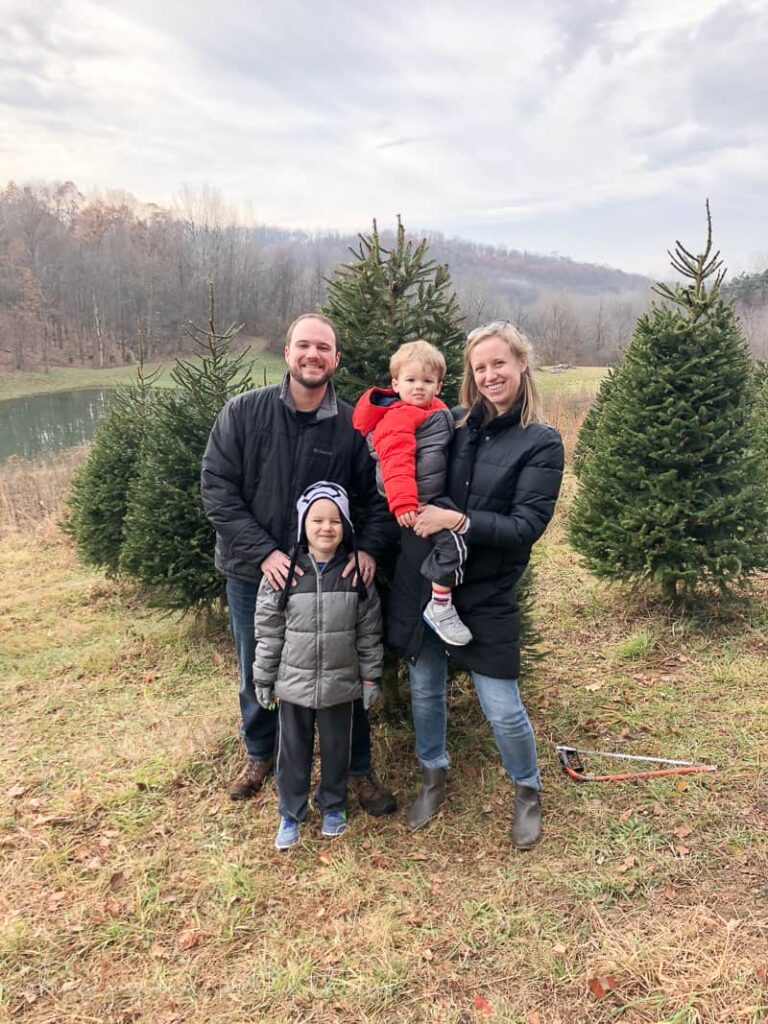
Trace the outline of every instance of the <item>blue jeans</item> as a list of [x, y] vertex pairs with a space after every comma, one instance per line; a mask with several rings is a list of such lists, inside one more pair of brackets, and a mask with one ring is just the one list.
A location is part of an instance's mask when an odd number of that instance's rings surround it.
[[[512, 780], [519, 785], [541, 789], [534, 734], [515, 679], [499, 679], [472, 672], [475, 688], [483, 711], [492, 728], [503, 766]], [[419, 762], [424, 768], [449, 768], [450, 762], [446, 749], [447, 709], [446, 693], [447, 661], [445, 647], [430, 629], [425, 629], [423, 646], [417, 661], [409, 666], [412, 715], [416, 739], [416, 751]]]
[[[236, 645], [239, 668], [239, 695], [241, 714], [241, 734], [249, 757], [261, 760], [273, 757], [276, 749], [278, 718], [277, 712], [262, 708], [257, 701], [253, 684], [252, 669], [255, 653], [254, 618], [258, 584], [227, 578], [226, 590], [231, 631]], [[360, 699], [353, 704], [352, 744], [349, 775], [368, 775], [371, 771], [370, 731], [367, 714]]]

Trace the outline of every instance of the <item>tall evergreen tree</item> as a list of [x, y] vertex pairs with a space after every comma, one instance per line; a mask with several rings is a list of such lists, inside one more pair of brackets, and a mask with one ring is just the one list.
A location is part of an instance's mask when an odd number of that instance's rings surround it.
[[401, 221], [398, 216], [395, 245], [390, 249], [383, 247], [375, 219], [371, 234], [359, 236], [359, 248], [350, 250], [355, 258], [353, 262], [341, 265], [328, 285], [327, 300], [321, 311], [333, 320], [339, 332], [342, 354], [341, 366], [335, 377], [335, 385], [344, 399], [354, 403], [366, 387], [387, 385], [390, 379], [389, 361], [392, 354], [401, 344], [421, 338], [432, 343], [442, 351], [447, 363], [447, 374], [442, 396], [449, 405], [456, 401], [462, 369], [463, 332], [460, 308], [452, 287], [448, 268], [428, 258], [428, 240], [417, 243], [407, 238]]
[[704, 252], [696, 257], [678, 242], [671, 261], [684, 283], [655, 286], [664, 301], [640, 318], [621, 371], [614, 382], [596, 430], [592, 457], [586, 460], [571, 517], [570, 540], [595, 574], [612, 580], [652, 582], [669, 601], [691, 596], [700, 585], [714, 585], [723, 591], [757, 569], [768, 567], [768, 477], [756, 427], [754, 389], [747, 346], [733, 309], [721, 296], [722, 262], [712, 246], [711, 221], [707, 203], [708, 235]]
[[143, 437], [156, 401], [156, 394], [153, 390], [159, 371], [147, 375], [144, 370], [143, 347], [140, 340], [137, 380], [134, 386], [120, 388], [115, 391], [95, 433], [88, 458], [73, 479], [62, 528], [74, 537], [79, 556], [83, 562], [104, 568], [110, 576], [117, 573], [124, 539], [124, 529], [130, 483], [136, 472]]
[[130, 489], [120, 570], [149, 588], [157, 605], [180, 610], [204, 610], [223, 596], [224, 583], [214, 566], [214, 531], [204, 514], [200, 496], [200, 469], [202, 457], [214, 419], [227, 400], [251, 387], [251, 364], [246, 362], [247, 352], [232, 354], [229, 347], [241, 328], [233, 323], [222, 334], [215, 328], [214, 290], [211, 286], [209, 325], [204, 329], [190, 323], [188, 332], [204, 354], [199, 362], [179, 360], [171, 376], [177, 388], [162, 394], [143, 439], [139, 468]]
[[[427, 340], [441, 350], [446, 360], [447, 374], [440, 397], [449, 405], [456, 404], [462, 371], [464, 335], [460, 308], [452, 287], [448, 267], [428, 258], [428, 240], [417, 243], [407, 238], [399, 215], [394, 245], [390, 250], [383, 245], [375, 219], [370, 234], [360, 234], [357, 249], [349, 249], [355, 260], [339, 267], [334, 278], [328, 281], [327, 299], [321, 311], [331, 319], [338, 330], [342, 354], [341, 365], [334, 378], [334, 385], [343, 398], [353, 404], [365, 389], [373, 385], [388, 386], [391, 378], [389, 363], [391, 356], [401, 344], [419, 339]], [[390, 713], [404, 711], [398, 684], [398, 657], [388, 648], [385, 653], [384, 684], [385, 700]], [[388, 596], [387, 575], [379, 573], [379, 584], [385, 604]]]

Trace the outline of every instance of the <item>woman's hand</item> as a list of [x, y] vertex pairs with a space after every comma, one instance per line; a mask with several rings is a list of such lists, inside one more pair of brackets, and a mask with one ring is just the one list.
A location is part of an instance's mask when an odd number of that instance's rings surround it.
[[462, 515], [454, 510], [444, 509], [437, 506], [427, 504], [419, 511], [413, 531], [420, 537], [427, 537], [444, 529], [452, 529], [459, 525], [462, 519]]

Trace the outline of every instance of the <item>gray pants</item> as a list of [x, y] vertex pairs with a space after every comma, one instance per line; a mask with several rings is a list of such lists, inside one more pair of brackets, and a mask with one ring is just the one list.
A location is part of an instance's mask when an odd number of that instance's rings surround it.
[[320, 780], [314, 798], [315, 806], [322, 811], [346, 809], [352, 731], [353, 701], [326, 708], [312, 709], [282, 701], [279, 703], [279, 737], [276, 770], [280, 814], [302, 823], [307, 813], [315, 729], [316, 723], [319, 736], [321, 767]]
[[428, 580], [439, 585], [451, 588], [462, 584], [464, 576], [464, 566], [467, 556], [467, 546], [463, 536], [450, 530], [442, 530], [428, 538], [432, 544], [432, 550], [422, 563], [420, 571]]

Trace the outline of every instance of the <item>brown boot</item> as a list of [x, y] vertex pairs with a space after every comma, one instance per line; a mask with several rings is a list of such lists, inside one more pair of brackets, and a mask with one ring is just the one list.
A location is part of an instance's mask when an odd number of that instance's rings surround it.
[[349, 776], [350, 789], [356, 796], [361, 807], [370, 815], [378, 817], [393, 813], [398, 808], [395, 796], [380, 785], [373, 774]]
[[229, 790], [229, 795], [232, 800], [243, 800], [252, 797], [258, 793], [264, 782], [273, 770], [274, 758], [260, 759], [248, 758], [246, 765], [233, 782]]

